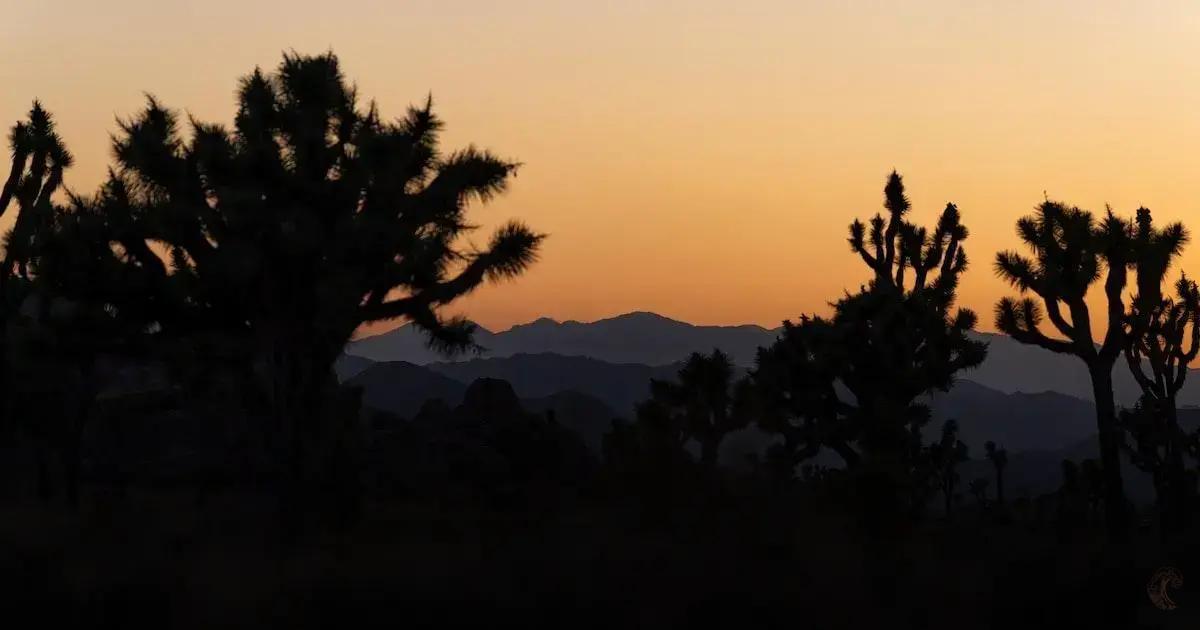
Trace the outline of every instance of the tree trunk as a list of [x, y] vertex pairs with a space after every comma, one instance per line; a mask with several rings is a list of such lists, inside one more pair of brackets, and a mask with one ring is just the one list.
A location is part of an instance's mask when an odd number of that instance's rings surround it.
[[284, 475], [281, 508], [285, 540], [296, 542], [309, 526], [314, 510], [323, 511], [327, 509], [326, 498], [322, 495], [329, 472], [319, 456], [322, 446], [319, 442], [329, 437], [321, 432], [324, 413], [329, 411], [326, 406], [327, 384], [325, 378], [332, 368], [333, 358], [317, 355], [310, 347], [300, 350], [282, 343], [275, 353], [273, 367], [274, 390], [273, 415], [282, 437], [284, 465], [281, 471]]
[[1099, 436], [1102, 471], [1104, 486], [1105, 520], [1110, 540], [1116, 542], [1122, 542], [1128, 539], [1129, 529], [1128, 507], [1125, 498], [1121, 470], [1119, 445], [1121, 439], [1115, 417], [1115, 407], [1112, 383], [1112, 363], [1104, 364], [1099, 362], [1089, 366], [1089, 370], [1092, 382]]
[[1169, 396], [1165, 402], [1169, 436], [1168, 466], [1167, 483], [1170, 495], [1167, 504], [1170, 533], [1178, 533], [1186, 530], [1189, 520], [1191, 494], [1187, 484], [1187, 476], [1184, 460], [1183, 434], [1178, 424], [1177, 408], [1174, 396]]

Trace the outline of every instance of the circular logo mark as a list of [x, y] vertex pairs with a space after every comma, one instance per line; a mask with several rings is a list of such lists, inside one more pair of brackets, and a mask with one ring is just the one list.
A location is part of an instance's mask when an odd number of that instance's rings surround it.
[[1152, 575], [1147, 585], [1147, 593], [1152, 603], [1161, 610], [1173, 610], [1177, 608], [1176, 603], [1169, 597], [1168, 588], [1181, 588], [1183, 584], [1183, 578], [1179, 570], [1173, 567], [1161, 567]]

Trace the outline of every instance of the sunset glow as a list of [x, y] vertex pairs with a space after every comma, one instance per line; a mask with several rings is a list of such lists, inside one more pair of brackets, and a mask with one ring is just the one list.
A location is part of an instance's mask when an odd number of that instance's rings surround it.
[[[802, 3], [779, 0], [568, 3], [556, 1], [242, 1], [58, 0], [53, 11], [37, 3], [14, 3], [0, 27], [0, 121], [15, 122], [37, 97], [54, 113], [77, 164], [66, 176], [70, 189], [89, 194], [104, 176], [115, 117], [135, 113], [147, 92], [201, 120], [231, 121], [235, 79], [257, 66], [275, 67], [283, 50], [335, 51], [364, 99], [375, 98], [385, 116], [396, 116], [431, 92], [446, 126], [444, 147], [474, 143], [524, 163], [509, 193], [472, 215], [485, 228], [515, 217], [548, 234], [539, 265], [504, 287], [484, 289], [453, 307], [488, 327], [501, 328], [540, 317], [588, 320], [645, 309], [699, 324], [777, 323], [816, 310], [869, 277], [844, 240], [849, 222], [880, 210], [884, 178], [894, 168], [904, 174], [918, 223], [931, 223], [948, 200], [957, 203], [972, 234], [966, 245], [972, 264], [960, 293], [961, 303], [981, 312], [981, 329], [990, 330], [992, 305], [1010, 291], [990, 268], [996, 251], [1019, 246], [1012, 223], [1048, 196], [1100, 212], [1106, 203], [1127, 216], [1144, 204], [1161, 220], [1200, 225], [1200, 150], [1200, 7], [1193, 2], [980, 2], [946, 1]], [[1182, 257], [1182, 268], [1200, 275], [1200, 248], [1193, 244]]]

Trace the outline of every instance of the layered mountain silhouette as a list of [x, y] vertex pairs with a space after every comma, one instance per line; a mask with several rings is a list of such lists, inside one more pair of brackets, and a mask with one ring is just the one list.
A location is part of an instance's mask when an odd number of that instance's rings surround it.
[[[566, 356], [585, 357], [615, 364], [670, 365], [685, 359], [690, 353], [721, 349], [740, 366], [752, 367], [757, 347], [769, 345], [780, 331], [756, 326], [698, 326], [647, 312], [636, 312], [588, 323], [573, 321], [559, 322], [546, 317], [496, 333], [480, 327], [475, 340], [486, 349], [477, 356], [446, 357], [429, 349], [424, 335], [407, 326], [350, 343], [346, 354], [376, 361], [404, 361], [419, 365], [510, 357], [515, 355], [549, 353]], [[1019, 343], [1004, 335], [978, 332], [975, 337], [989, 343], [988, 357], [982, 366], [962, 374], [965, 378], [1002, 393], [1026, 393], [1055, 392], [1084, 400], [1092, 400], [1091, 384], [1085, 368], [1077, 358]], [[1117, 403], [1131, 405], [1137, 400], [1139, 390], [1123, 363], [1114, 366], [1114, 385]], [[1193, 377], [1180, 393], [1180, 405], [1200, 405], [1200, 386]]]
[[634, 363], [616, 363], [580, 356], [566, 356], [550, 353], [522, 354], [506, 357], [428, 364], [426, 368], [441, 375], [468, 383], [481, 378], [494, 378], [509, 381], [521, 398], [541, 398], [565, 391], [582, 392], [603, 401], [622, 417], [632, 417], [635, 405], [649, 396], [650, 379], [675, 379], [680, 366], [675, 364], [653, 366]]
[[986, 441], [995, 441], [1011, 452], [1034, 450], [1056, 450], [1066, 448], [1093, 434], [1097, 430], [1093, 402], [1051, 391], [1032, 393], [1007, 393], [967, 380], [961, 380], [948, 392], [938, 392], [929, 397], [934, 419], [925, 428], [926, 441], [934, 441], [940, 436], [941, 426], [946, 420], [955, 419], [959, 425], [959, 439], [968, 446], [972, 455], [982, 455]]
[[[650, 378], [671, 379], [677, 374], [678, 365], [649, 366], [637, 364], [616, 364], [595, 359], [548, 354], [520, 354], [514, 356], [420, 365], [404, 362], [377, 363], [347, 381], [349, 385], [362, 387], [364, 405], [405, 418], [413, 418], [427, 400], [439, 399], [451, 406], [459, 404], [468, 385], [482, 378], [508, 381], [527, 409], [538, 411], [554, 410], [562, 423], [578, 431], [589, 445], [596, 445], [613, 418], [632, 418], [634, 405], [648, 397]], [[982, 453], [985, 441], [996, 441], [1013, 453], [1029, 450], [1051, 451], [1066, 448], [1090, 437], [1096, 429], [1091, 402], [1056, 392], [1007, 393], [967, 380], [961, 380], [949, 391], [928, 397], [934, 416], [927, 429], [932, 440], [948, 418], [960, 422], [960, 438], [975, 453]], [[734, 440], [757, 448], [762, 442], [749, 435]], [[746, 453], [744, 448], [734, 458]]]
[[349, 385], [362, 388], [363, 394], [362, 402], [366, 407], [394, 414], [404, 418], [413, 418], [426, 401], [439, 399], [451, 406], [461, 403], [469, 381], [465, 382], [446, 376], [425, 367], [402, 361], [377, 363], [346, 381]]
[[[965, 378], [1002, 392], [1023, 392], [1027, 393], [1056, 392], [1089, 401], [1093, 399], [1091, 382], [1083, 362], [1073, 356], [1059, 354], [1037, 347], [1020, 343], [1003, 334], [987, 333], [974, 333], [975, 337], [989, 344], [987, 357], [981, 366], [961, 374]], [[1114, 364], [1113, 375], [1114, 395], [1118, 404], [1133, 405], [1140, 396], [1140, 390], [1123, 359]], [[1200, 404], [1200, 385], [1195, 385], [1193, 377], [1180, 393], [1180, 405]]]
[[[627, 417], [632, 413], [618, 412], [610, 401], [625, 402], [643, 397], [650, 377], [639, 383], [635, 381], [654, 369], [643, 366], [618, 366], [588, 359], [560, 357], [552, 355], [523, 356], [457, 364], [439, 364], [424, 366], [403, 362], [379, 363], [347, 380], [348, 385], [362, 388], [364, 405], [370, 409], [385, 412], [403, 419], [414, 419], [433, 400], [452, 408], [462, 403], [471, 384], [481, 381], [505, 381], [527, 411], [544, 415], [551, 414], [559, 424], [573, 432], [595, 453], [599, 453], [603, 435], [609, 430], [614, 418]], [[563, 366], [559, 362], [576, 366], [587, 361], [586, 374], [593, 378], [589, 381], [579, 378], [551, 380], [538, 377]]]
[[[589, 358], [523, 354], [517, 356], [421, 366], [403, 362], [378, 363], [347, 381], [349, 385], [362, 387], [365, 405], [409, 421], [429, 414], [428, 409], [452, 409], [462, 404], [471, 385], [483, 381], [508, 381], [524, 410], [547, 417], [550, 411], [558, 424], [578, 437], [593, 455], [599, 456], [603, 435], [611, 429], [613, 418], [632, 416], [632, 402], [647, 397], [649, 378], [670, 378], [678, 367], [674, 365], [653, 367], [634, 364], [614, 364]], [[1036, 495], [1053, 490], [1059, 484], [1063, 459], [1079, 460], [1097, 455], [1093, 403], [1055, 392], [1006, 393], [961, 379], [952, 390], [928, 398], [934, 417], [926, 427], [927, 440], [936, 439], [943, 421], [953, 418], [960, 423], [960, 439], [967, 444], [972, 461], [964, 465], [963, 478], [991, 477], [991, 464], [982, 460], [985, 443], [992, 439], [1010, 452], [1009, 478], [1014, 497], [1026, 493]], [[732, 469], [744, 470], [777, 439], [752, 426], [727, 435], [718, 454], [721, 464]], [[1142, 502], [1152, 497], [1152, 489], [1142, 475], [1127, 475], [1129, 495]], [[827, 452], [811, 463], [839, 467], [840, 459]], [[1192, 424], [1192, 416], [1200, 417], [1200, 410], [1182, 410], [1180, 419]]]
[[[1087, 437], [1056, 448], [1036, 448], [1012, 452], [1006, 470], [1006, 483], [1011, 490], [1013, 497], [1032, 496], [1054, 491], [1061, 482], [1062, 461], [1069, 460], [1078, 463], [1086, 459], [1098, 458], [1099, 448], [1098, 439], [1093, 430]], [[1137, 504], [1147, 505], [1154, 501], [1154, 487], [1150, 476], [1140, 473], [1127, 453], [1122, 450], [1123, 481], [1127, 496]], [[984, 478], [991, 479], [994, 474], [991, 463], [982, 457], [984, 451], [971, 446], [971, 461], [965, 463], [961, 472], [964, 479]], [[1200, 428], [1200, 408], [1180, 409], [1179, 422], [1187, 432]]]
[[[574, 321], [559, 322], [549, 318], [543, 318], [499, 332], [493, 332], [479, 326], [474, 340], [486, 349], [481, 357], [504, 357], [520, 354], [552, 353], [561, 355], [590, 357], [613, 363], [638, 363], [646, 365], [665, 365], [681, 361], [694, 351], [708, 352], [718, 348], [730, 355], [736, 364], [749, 366], [753, 364], [757, 347], [771, 344], [778, 332], [754, 325], [732, 326], [699, 326], [647, 312], [635, 312], [589, 323]], [[401, 360], [419, 364], [443, 362], [448, 358], [428, 349], [424, 335], [407, 325], [388, 332], [352, 342], [345, 352], [377, 361]], [[472, 357], [455, 357], [458, 361]]]
[[[755, 326], [698, 326], [649, 313], [633, 313], [594, 322], [560, 322], [544, 318], [497, 333], [480, 328], [475, 339], [486, 350], [474, 355], [446, 357], [429, 349], [423, 336], [406, 326], [352, 343], [337, 367], [341, 380], [363, 388], [365, 406], [408, 419], [417, 417], [428, 400], [439, 399], [450, 408], [462, 404], [468, 386], [480, 380], [507, 381], [527, 412], [552, 416], [596, 454], [614, 418], [631, 419], [635, 404], [649, 397], [649, 379], [673, 379], [688, 354], [722, 349], [744, 370], [752, 367], [757, 348], [772, 343], [779, 331]], [[1010, 452], [1009, 483], [1013, 492], [1040, 494], [1058, 486], [1063, 459], [1078, 461], [1097, 455], [1091, 383], [1080, 360], [1019, 343], [1004, 335], [978, 332], [976, 337], [989, 343], [988, 359], [978, 368], [964, 373], [951, 390], [928, 396], [933, 417], [926, 430], [928, 440], [936, 439], [943, 421], [955, 419], [973, 460], [964, 466], [964, 478], [991, 477], [990, 464], [982, 459], [986, 441], [995, 441]], [[728, 435], [718, 456], [724, 466], [746, 468], [775, 438], [751, 427]], [[1139, 392], [1125, 365], [1119, 361], [1114, 369], [1114, 387], [1118, 404], [1133, 405]], [[1181, 422], [1200, 425], [1200, 409], [1186, 408], [1200, 403], [1200, 386], [1188, 385], [1180, 394]], [[1148, 500], [1153, 491], [1141, 475], [1127, 475], [1128, 493], [1137, 500]], [[813, 463], [839, 465], [836, 456], [820, 456]]]

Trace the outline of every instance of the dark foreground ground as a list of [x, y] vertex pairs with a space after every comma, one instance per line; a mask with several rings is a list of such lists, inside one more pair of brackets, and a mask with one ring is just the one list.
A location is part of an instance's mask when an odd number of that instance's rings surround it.
[[[1151, 530], [1140, 531], [1126, 565], [1089, 530], [1063, 537], [1026, 523], [980, 525], [982, 515], [963, 513], [951, 525], [934, 518], [915, 531], [892, 569], [896, 586], [892, 600], [869, 585], [866, 575], [878, 569], [850, 522], [830, 514], [766, 510], [733, 501], [647, 517], [643, 511], [582, 504], [550, 513], [517, 513], [411, 505], [400, 502], [368, 504], [358, 522], [342, 533], [308, 534], [290, 546], [280, 542], [271, 502], [257, 496], [225, 494], [198, 501], [191, 493], [142, 490], [117, 498], [88, 493], [79, 511], [33, 504], [0, 510], [0, 571], [6, 617], [35, 620], [42, 627], [141, 628], [479, 627], [644, 628], [726, 627], [849, 628], [1200, 628], [1200, 555], [1190, 543], [1162, 547]], [[1168, 591], [1179, 608], [1163, 612], [1149, 603], [1145, 582], [1163, 564], [1180, 568], [1185, 586]]]

